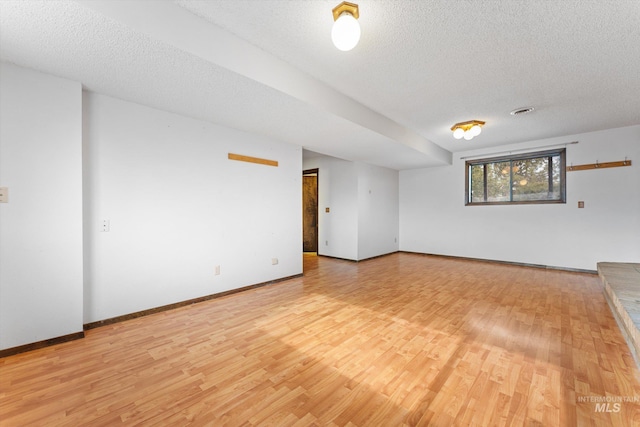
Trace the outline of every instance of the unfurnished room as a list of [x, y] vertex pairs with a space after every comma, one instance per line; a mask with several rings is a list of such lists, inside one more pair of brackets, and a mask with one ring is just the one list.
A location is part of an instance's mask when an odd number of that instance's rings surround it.
[[128, 0], [0, 0], [0, 426], [338, 426], [361, 427], [430, 426], [640, 426], [640, 0]]

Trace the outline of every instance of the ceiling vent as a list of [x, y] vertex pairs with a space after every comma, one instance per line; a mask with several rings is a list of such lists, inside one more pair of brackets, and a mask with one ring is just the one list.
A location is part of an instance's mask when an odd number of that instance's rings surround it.
[[522, 107], [524, 108], [519, 108], [514, 110], [510, 112], [511, 115], [516, 116], [526, 114], [532, 112], [536, 108], [532, 107]]

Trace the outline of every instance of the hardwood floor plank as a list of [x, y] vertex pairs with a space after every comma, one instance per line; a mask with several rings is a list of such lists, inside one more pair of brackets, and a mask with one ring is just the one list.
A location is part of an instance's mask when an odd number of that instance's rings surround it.
[[[553, 425], [640, 426], [640, 375], [605, 300], [598, 277], [593, 275], [399, 253], [360, 263], [305, 256], [305, 276], [207, 301], [88, 330], [85, 338], [0, 359], [0, 425], [94, 426], [133, 425], [254, 426], [263, 425], [294, 426], [452, 426]], [[605, 398], [622, 400], [619, 407], [598, 405]]]

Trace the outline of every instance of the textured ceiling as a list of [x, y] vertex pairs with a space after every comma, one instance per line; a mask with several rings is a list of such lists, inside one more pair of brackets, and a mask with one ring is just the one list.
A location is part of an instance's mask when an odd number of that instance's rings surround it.
[[[177, 8], [193, 21], [158, 15], [163, 35], [126, 18], [134, 8], [131, 2], [113, 2], [115, 14], [104, 13], [88, 2], [58, 1], [0, 1], [0, 59], [81, 82], [87, 90], [272, 137], [328, 155], [401, 169], [445, 164], [432, 143], [452, 152], [629, 125], [640, 124], [640, 0], [532, 0], [528, 1], [498, 0], [359, 1], [362, 38], [355, 50], [341, 53], [330, 44], [331, 10], [339, 1], [229, 0], [201, 1], [178, 0], [174, 2], [140, 1], [141, 8]], [[204, 41], [195, 39], [188, 23], [198, 20], [229, 35], [238, 56], [250, 55], [250, 48], [259, 48], [256, 64], [281, 61], [286, 72], [306, 83], [307, 91], [295, 86], [294, 81], [274, 82], [268, 71], [235, 69], [213, 52], [198, 53], [188, 47]], [[470, 141], [452, 139], [449, 129], [454, 122], [476, 119], [487, 121], [482, 134]], [[536, 112], [520, 117], [509, 116], [510, 109], [533, 105]]]

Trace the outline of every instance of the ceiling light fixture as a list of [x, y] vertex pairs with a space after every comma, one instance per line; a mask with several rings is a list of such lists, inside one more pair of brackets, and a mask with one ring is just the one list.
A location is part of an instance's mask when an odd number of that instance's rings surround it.
[[332, 10], [334, 19], [334, 23], [331, 34], [332, 40], [337, 49], [344, 51], [348, 51], [352, 49], [358, 44], [361, 33], [360, 26], [358, 22], [359, 14], [359, 9], [357, 4], [351, 3], [344, 1]]
[[474, 120], [465, 122], [457, 123], [450, 128], [452, 129], [454, 138], [459, 139], [463, 138], [466, 140], [470, 140], [474, 137], [479, 135], [482, 131], [482, 127], [485, 123], [484, 121]]

